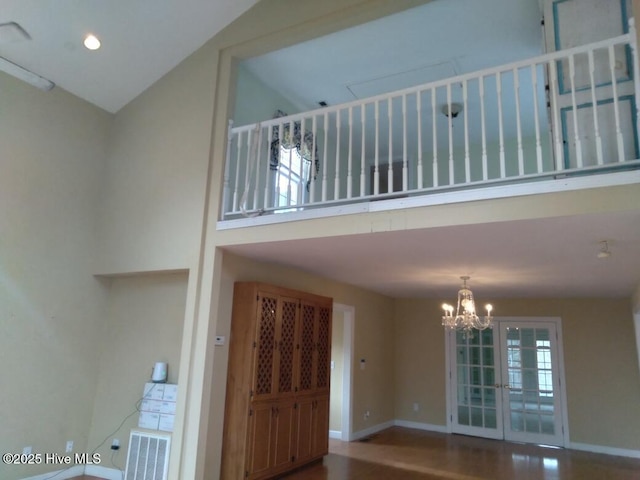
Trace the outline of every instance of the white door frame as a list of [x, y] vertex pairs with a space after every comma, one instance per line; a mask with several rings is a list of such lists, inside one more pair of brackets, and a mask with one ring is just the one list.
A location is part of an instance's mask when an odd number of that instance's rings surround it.
[[343, 326], [343, 363], [342, 390], [343, 394], [342, 403], [342, 410], [341, 441], [352, 441], [352, 417], [351, 413], [352, 407], [351, 394], [353, 387], [352, 373], [353, 369], [353, 352], [355, 321], [355, 307], [350, 305], [334, 303], [333, 308], [334, 312], [339, 311], [343, 316], [344, 321]]
[[[560, 382], [560, 392], [561, 397], [560, 401], [562, 410], [563, 446], [569, 448], [570, 440], [566, 387], [562, 330], [562, 323], [560, 317], [493, 317], [497, 327], [500, 322], [547, 322], [555, 324], [557, 337], [556, 345], [558, 356], [558, 374]], [[453, 359], [451, 358], [450, 347], [451, 336], [456, 333], [445, 329], [444, 336], [446, 357], [445, 360], [445, 376], [447, 383], [446, 394], [447, 416], [447, 432], [452, 434], [453, 428], [453, 404], [455, 399], [454, 390], [457, 391], [457, 386], [452, 385], [452, 367]]]

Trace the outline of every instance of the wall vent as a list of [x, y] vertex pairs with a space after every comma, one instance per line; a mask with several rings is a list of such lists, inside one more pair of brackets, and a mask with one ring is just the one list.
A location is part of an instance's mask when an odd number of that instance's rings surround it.
[[170, 443], [170, 435], [165, 435], [132, 430], [130, 436], [125, 475], [125, 480], [167, 480]]

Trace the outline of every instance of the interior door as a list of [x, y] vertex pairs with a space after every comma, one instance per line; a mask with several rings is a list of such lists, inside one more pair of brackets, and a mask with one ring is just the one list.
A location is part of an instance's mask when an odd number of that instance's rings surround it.
[[457, 433], [500, 439], [504, 437], [502, 423], [502, 398], [500, 394], [499, 371], [500, 365], [499, 344], [496, 344], [493, 329], [488, 329], [480, 332], [475, 330], [471, 336], [459, 331], [449, 333], [450, 345], [454, 359], [450, 377], [454, 390], [451, 397], [454, 403], [452, 410], [452, 432]]
[[[591, 56], [585, 53], [557, 61], [549, 72], [552, 119], [559, 124], [554, 125], [556, 162], [561, 164], [563, 168], [580, 168], [634, 159], [638, 157], [635, 115], [636, 101], [634, 93], [633, 70], [630, 49], [622, 44], [614, 47], [596, 50]], [[544, 0], [545, 45], [548, 52], [562, 50], [618, 36], [627, 33], [631, 6], [631, 0]]]
[[504, 438], [508, 440], [563, 446], [563, 413], [561, 396], [556, 324], [546, 322], [500, 322], [500, 337], [502, 357], [502, 398], [504, 422]]
[[448, 336], [451, 365], [450, 375], [451, 425], [452, 432], [489, 438], [553, 445], [564, 445], [564, 414], [560, 381], [561, 361], [556, 321], [496, 319], [494, 328], [466, 335], [462, 332], [450, 332]]

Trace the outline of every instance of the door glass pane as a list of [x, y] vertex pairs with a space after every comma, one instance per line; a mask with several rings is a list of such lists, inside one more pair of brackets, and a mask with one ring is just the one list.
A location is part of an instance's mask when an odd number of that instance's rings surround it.
[[511, 428], [513, 431], [520, 432], [524, 431], [524, 421], [523, 416], [521, 412], [513, 411], [512, 411], [510, 415], [511, 424]]
[[493, 428], [493, 429], [497, 428], [497, 421], [496, 410], [494, 409], [487, 409], [489, 408], [485, 409], [485, 427], [488, 428]]
[[525, 414], [525, 428], [526, 432], [531, 433], [539, 433], [540, 429], [539, 414], [535, 413], [527, 412]]
[[495, 407], [496, 405], [496, 389], [492, 387], [493, 388], [485, 388], [484, 391], [484, 403], [486, 407]]
[[458, 408], [458, 423], [461, 425], [468, 425], [470, 424], [469, 413], [469, 408], [464, 406], [459, 405]]
[[471, 425], [477, 427], [482, 427], [483, 425], [483, 410], [482, 408], [478, 408], [472, 407], [471, 410]]

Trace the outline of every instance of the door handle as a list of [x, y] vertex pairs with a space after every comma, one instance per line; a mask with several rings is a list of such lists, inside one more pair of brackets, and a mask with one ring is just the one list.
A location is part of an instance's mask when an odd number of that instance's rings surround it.
[[505, 389], [510, 389], [511, 388], [510, 385], [507, 384], [503, 386]]
[[496, 388], [501, 388], [502, 386], [501, 384], [497, 384], [497, 383], [493, 386]]

